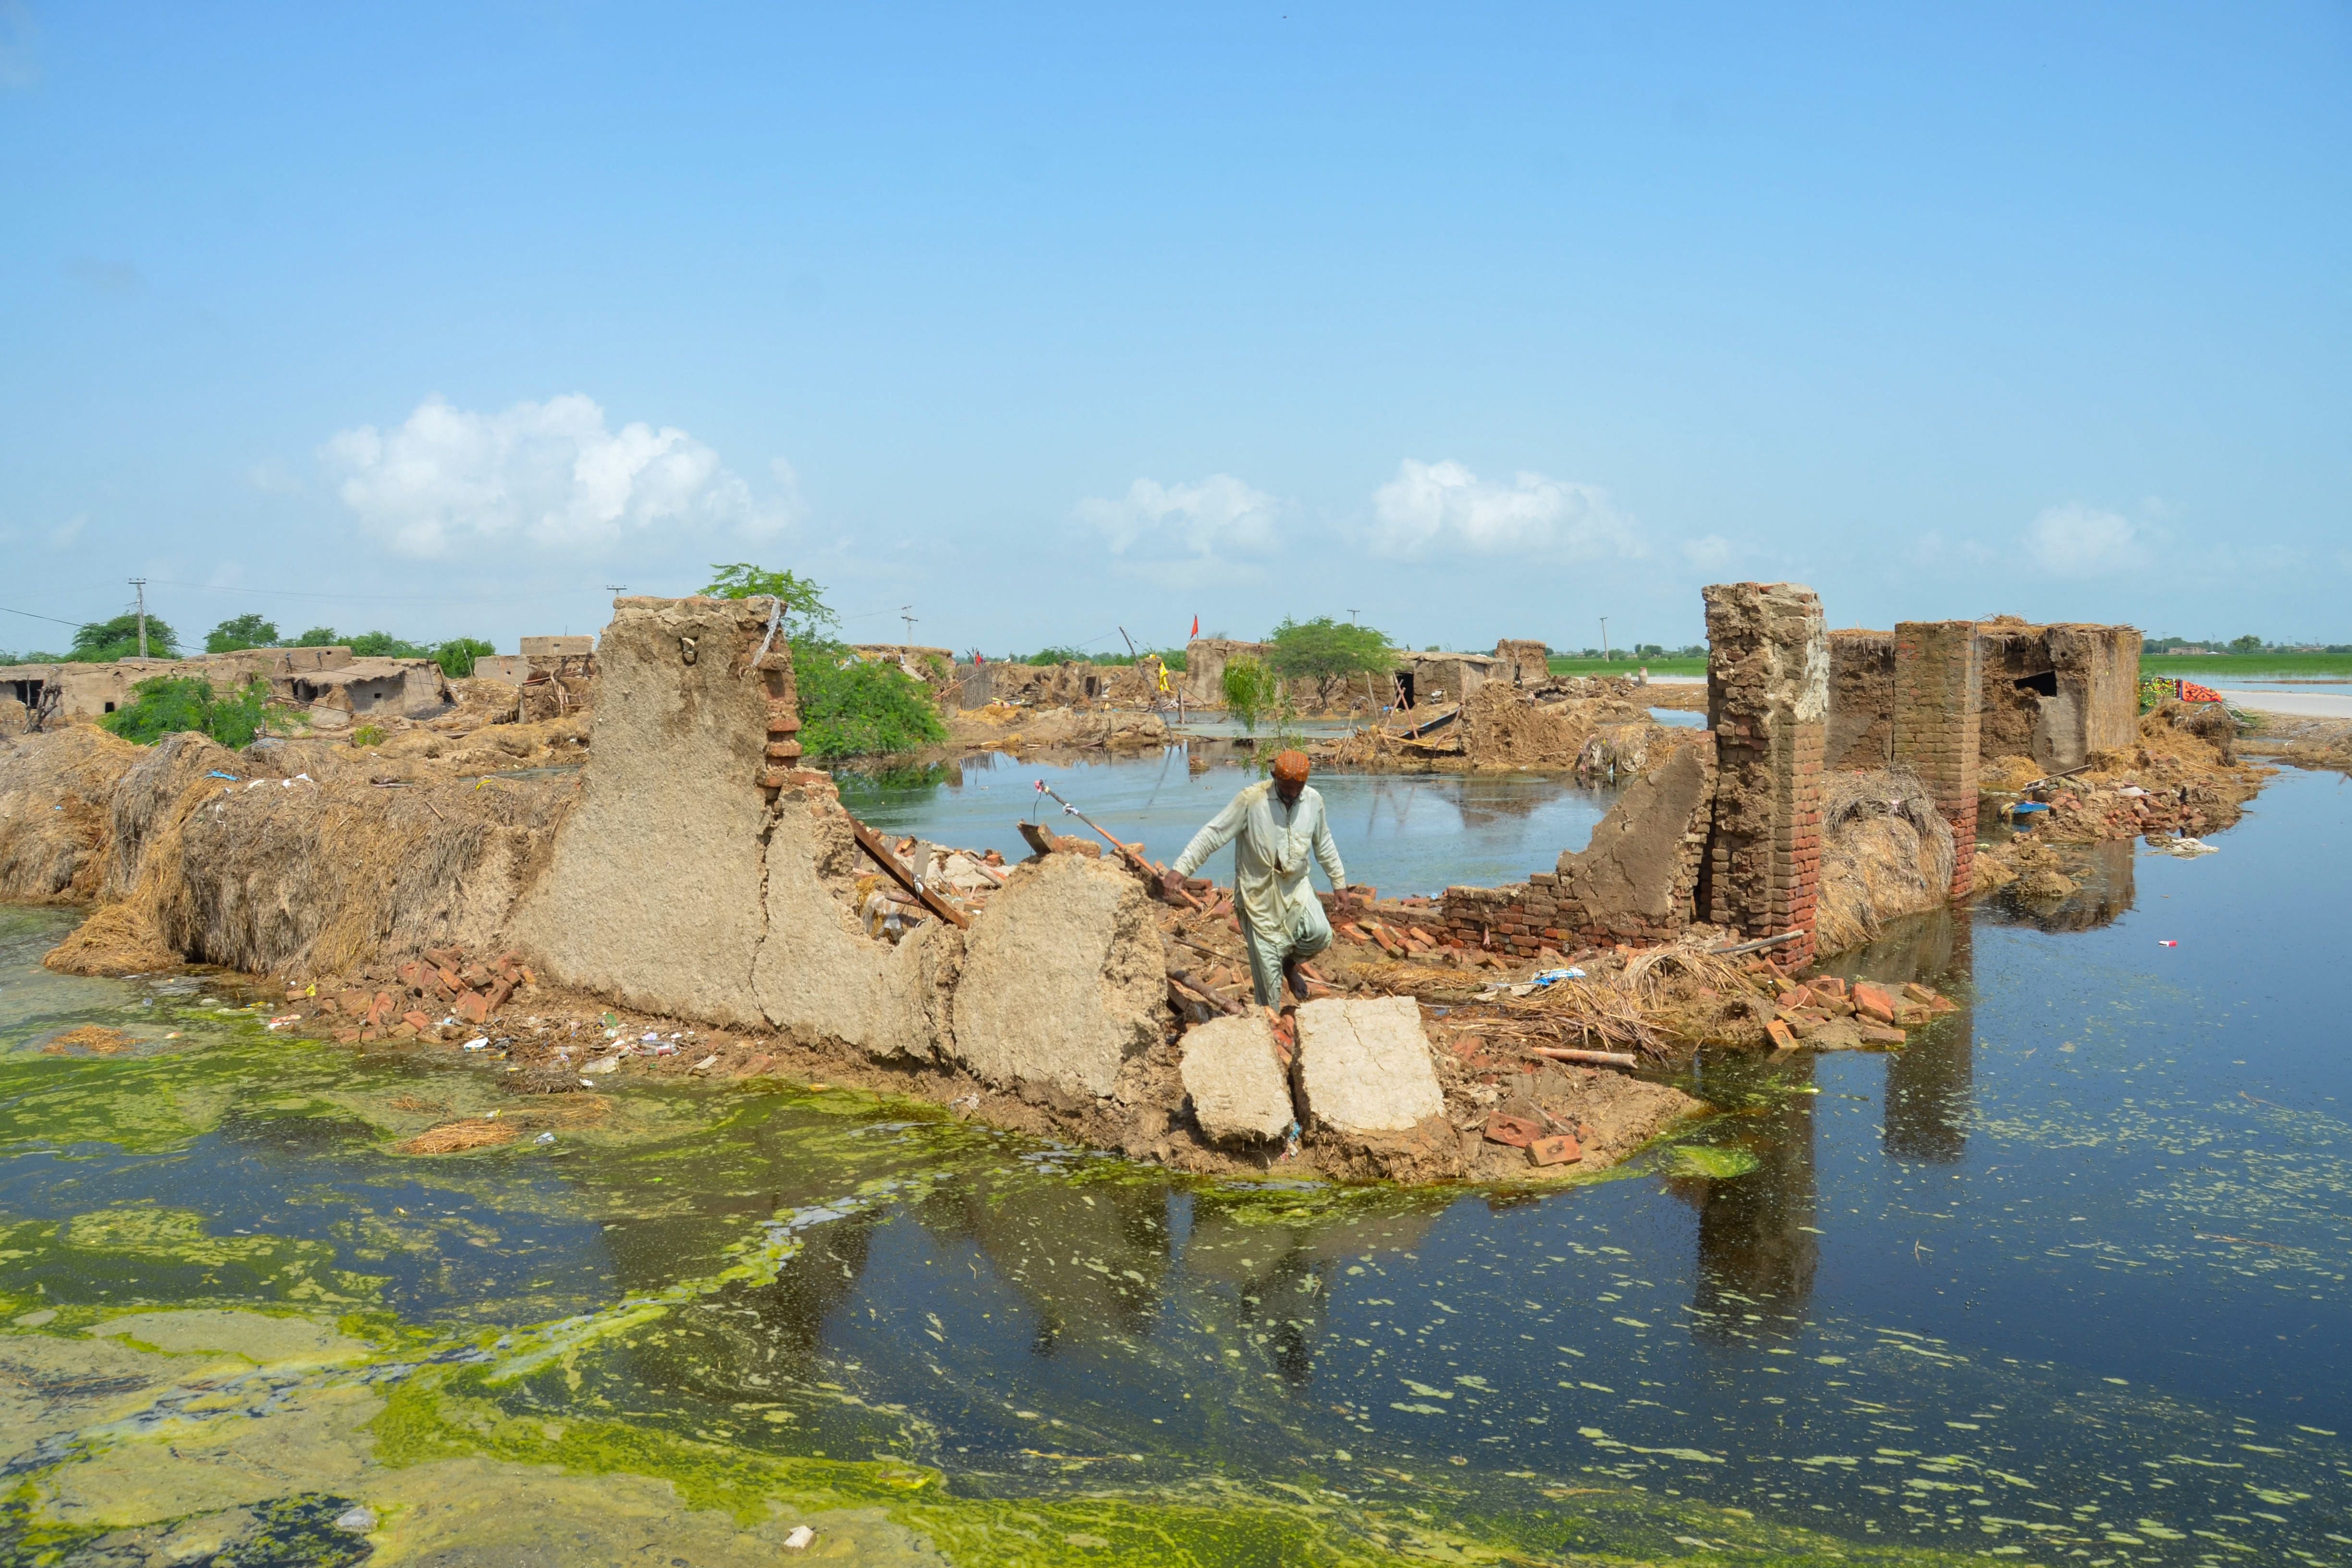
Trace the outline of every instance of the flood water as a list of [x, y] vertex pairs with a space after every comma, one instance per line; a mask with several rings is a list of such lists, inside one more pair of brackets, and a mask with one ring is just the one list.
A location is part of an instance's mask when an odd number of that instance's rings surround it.
[[[1016, 828], [1021, 820], [1046, 821], [1058, 832], [1095, 836], [1034, 787], [1040, 780], [1108, 831], [1129, 842], [1140, 840], [1151, 859], [1171, 861], [1198, 829], [1257, 775], [1226, 756], [1203, 771], [1192, 771], [1184, 746], [1173, 746], [1142, 758], [1114, 758], [1097, 752], [1049, 761], [984, 752], [955, 763], [869, 773], [838, 773], [843, 805], [878, 830], [976, 850], [994, 848], [1015, 861], [1031, 853]], [[1371, 774], [1324, 772], [1314, 776], [1351, 882], [1375, 887], [1385, 896], [1439, 892], [1448, 884], [1492, 886], [1552, 868], [1561, 850], [1582, 847], [1614, 797], [1614, 790], [1533, 773]], [[1230, 882], [1234, 852], [1229, 846], [1212, 858], [1201, 873]]]
[[[2352, 791], [2333, 776], [2286, 772], [2203, 859], [2116, 851], [2072, 913], [2037, 924], [1995, 911], [1916, 920], [1838, 970], [1932, 980], [1966, 1005], [1900, 1053], [1704, 1059], [1687, 1081], [1726, 1110], [1694, 1136], [1739, 1161], [1663, 1150], [1614, 1179], [1539, 1195], [1197, 1183], [836, 1091], [634, 1087], [551, 1100], [499, 1093], [495, 1063], [353, 1052], [273, 1038], [216, 984], [64, 980], [37, 967], [69, 916], [0, 910], [0, 1460], [16, 1487], [0, 1517], [0, 1561], [211, 1562], [773, 1563], [791, 1526], [814, 1525], [813, 1558], [840, 1562], [1234, 1563], [1591, 1561], [2200, 1563], [2352, 1562], [2352, 1375], [2344, 1354], [2352, 1321], [2352, 1069], [2333, 985], [2352, 864]], [[1343, 850], [1399, 888], [1456, 880], [1424, 841], [1454, 833], [1516, 868], [1545, 863], [1588, 800], [1381, 795], [1382, 780], [1332, 803]], [[1072, 768], [1067, 793], [1169, 853], [1236, 777], [1150, 767]], [[903, 797], [895, 828], [976, 844], [1039, 772], [1023, 765]], [[492, 1109], [545, 1116], [551, 1139], [431, 1159], [393, 1146], [425, 1125]]]

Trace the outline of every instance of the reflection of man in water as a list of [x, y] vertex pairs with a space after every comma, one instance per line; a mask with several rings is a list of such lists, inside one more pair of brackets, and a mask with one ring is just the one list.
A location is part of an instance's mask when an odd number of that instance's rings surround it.
[[1255, 1001], [1265, 1007], [1278, 1005], [1285, 980], [1295, 996], [1304, 1001], [1307, 992], [1297, 967], [1328, 946], [1333, 932], [1308, 880], [1308, 858], [1320, 863], [1336, 895], [1346, 892], [1345, 870], [1329, 831], [1320, 794], [1307, 786], [1309, 761], [1301, 752], [1286, 751], [1275, 759], [1271, 779], [1248, 786], [1194, 837], [1163, 878], [1171, 892], [1227, 842], [1235, 844], [1235, 904], [1251, 966]]

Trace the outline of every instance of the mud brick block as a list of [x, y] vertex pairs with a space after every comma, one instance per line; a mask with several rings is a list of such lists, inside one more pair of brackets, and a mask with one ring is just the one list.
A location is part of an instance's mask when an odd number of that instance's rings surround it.
[[459, 971], [459, 978], [467, 986], [477, 989], [486, 988], [492, 979], [492, 973], [488, 967], [478, 962], [467, 965]]
[[1580, 1146], [1574, 1136], [1561, 1134], [1535, 1138], [1528, 1146], [1530, 1163], [1538, 1167], [1546, 1167], [1581, 1161]]
[[394, 973], [404, 985], [421, 991], [426, 984], [430, 972], [425, 964], [413, 959], [397, 966]]
[[486, 1021], [490, 1010], [488, 999], [482, 994], [467, 990], [457, 996], [453, 1011], [464, 1022], [478, 1024]]
[[1541, 1123], [1532, 1119], [1496, 1112], [1490, 1115], [1485, 1126], [1484, 1136], [1488, 1141], [1512, 1147], [1526, 1148], [1544, 1134]]
[[516, 986], [516, 982], [501, 977], [491, 985], [486, 994], [488, 1011], [494, 1013], [504, 1005], [511, 995]]
[[1789, 1024], [1776, 1017], [1766, 1024], [1766, 1033], [1775, 1048], [1780, 1050], [1790, 1050], [1796, 1047], [1798, 1041]]
[[769, 733], [785, 735], [797, 733], [803, 726], [795, 701], [772, 697], [767, 703], [766, 727]]
[[404, 1019], [392, 1026], [388, 1032], [390, 1038], [404, 1040], [416, 1038], [420, 1031], [417, 1026]]
[[1853, 987], [1852, 1001], [1858, 1015], [1884, 1025], [1894, 1024], [1896, 1014], [1896, 1005], [1893, 997], [1883, 988], [1867, 983], [1858, 983]]
[[1866, 1023], [1858, 1026], [1857, 1033], [1864, 1043], [1891, 1045], [1903, 1045], [1907, 1043], [1907, 1037], [1902, 1028], [1873, 1023]]
[[410, 1026], [415, 1030], [421, 1032], [431, 1028], [435, 1021], [426, 1014], [418, 1010], [411, 1010], [402, 1016], [401, 1022]]
[[389, 991], [377, 993], [370, 1002], [364, 1015], [366, 1023], [371, 1026], [381, 1026], [388, 1022], [394, 1015], [396, 1005], [394, 998]]
[[1916, 982], [1904, 984], [1901, 989], [1904, 997], [1913, 1002], [1924, 1005], [1932, 1004], [1937, 998], [1937, 993], [1931, 988]]
[[771, 763], [794, 761], [803, 755], [803, 746], [795, 741], [780, 741], [771, 740], [765, 747], [764, 755]]
[[467, 988], [456, 971], [445, 963], [435, 972], [435, 978], [442, 991], [446, 994], [453, 997]]

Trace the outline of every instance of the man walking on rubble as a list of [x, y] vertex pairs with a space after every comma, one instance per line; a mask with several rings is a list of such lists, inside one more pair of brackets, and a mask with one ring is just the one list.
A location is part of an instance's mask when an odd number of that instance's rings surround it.
[[1330, 833], [1319, 793], [1307, 785], [1310, 762], [1298, 751], [1286, 751], [1275, 759], [1270, 779], [1247, 786], [1193, 837], [1162, 879], [1171, 893], [1227, 842], [1235, 844], [1234, 900], [1251, 967], [1255, 1001], [1267, 1008], [1279, 1005], [1284, 982], [1302, 1002], [1307, 994], [1297, 967], [1328, 947], [1333, 937], [1328, 921], [1308, 881], [1308, 858], [1321, 864], [1336, 896], [1346, 896], [1345, 870]]

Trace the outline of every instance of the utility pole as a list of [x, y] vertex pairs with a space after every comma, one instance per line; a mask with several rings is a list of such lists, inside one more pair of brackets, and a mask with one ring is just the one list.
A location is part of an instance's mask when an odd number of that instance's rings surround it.
[[149, 656], [146, 617], [143, 597], [145, 578], [129, 580], [137, 591], [139, 649], [139, 658], [143, 660]]
[[1600, 617], [1603, 647], [1603, 662], [1609, 661], [1610, 654], [1607, 633], [1607, 616]]
[[1357, 609], [1351, 608], [1348, 610], [1350, 618], [1351, 624], [1356, 622], [1359, 613]]
[[625, 591], [626, 584], [609, 584], [604, 585], [606, 591], [616, 598]]
[[901, 606], [900, 617], [905, 627], [905, 645], [912, 647], [912, 626], [916, 622], [916, 618], [911, 616], [911, 605]]

